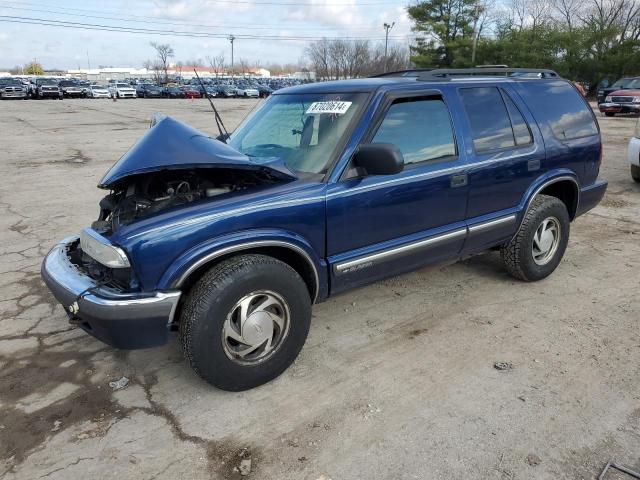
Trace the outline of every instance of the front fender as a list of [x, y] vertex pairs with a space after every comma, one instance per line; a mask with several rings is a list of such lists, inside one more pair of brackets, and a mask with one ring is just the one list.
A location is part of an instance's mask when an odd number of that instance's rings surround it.
[[315, 274], [316, 287], [315, 298], [323, 298], [327, 291], [327, 264], [317, 253], [305, 238], [295, 233], [278, 229], [251, 229], [210, 239], [195, 246], [185, 252], [173, 261], [162, 276], [158, 284], [158, 290], [179, 288], [196, 270], [219, 257], [245, 250], [268, 247], [280, 247], [289, 249], [304, 257]]

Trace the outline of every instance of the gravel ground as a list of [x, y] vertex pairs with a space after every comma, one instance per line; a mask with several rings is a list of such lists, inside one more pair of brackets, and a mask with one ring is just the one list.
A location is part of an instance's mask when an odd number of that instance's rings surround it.
[[[151, 113], [163, 111], [213, 134], [216, 126], [205, 100], [138, 100], [132, 101], [67, 100], [60, 101], [5, 101], [0, 106], [0, 367], [0, 476], [7, 479], [197, 479], [240, 478], [250, 464], [250, 479], [595, 479], [609, 458], [640, 470], [640, 297], [640, 186], [631, 182], [625, 148], [636, 119], [598, 117], [604, 132], [605, 153], [601, 177], [611, 182], [603, 204], [573, 224], [568, 250], [556, 273], [544, 281], [527, 285], [506, 275], [495, 252], [454, 264], [425, 269], [345, 294], [316, 306], [309, 338], [298, 360], [284, 375], [267, 385], [244, 393], [221, 392], [200, 381], [183, 361], [177, 340], [157, 349], [127, 352], [110, 349], [67, 323], [64, 312], [44, 287], [38, 274], [42, 258], [57, 240], [76, 233], [96, 217], [102, 192], [94, 187], [105, 171], [146, 130]], [[230, 129], [257, 102], [253, 100], [222, 100], [217, 103]], [[114, 390], [108, 384], [125, 376], [131, 381], [124, 389]], [[506, 370], [493, 368], [496, 361], [508, 363]]]

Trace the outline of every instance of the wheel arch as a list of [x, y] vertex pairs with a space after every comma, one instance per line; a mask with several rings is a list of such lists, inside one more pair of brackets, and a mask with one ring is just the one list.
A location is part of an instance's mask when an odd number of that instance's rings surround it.
[[564, 173], [555, 176], [541, 179], [532, 186], [521, 211], [522, 219], [532, 201], [539, 195], [547, 195], [557, 198], [565, 204], [571, 221], [575, 218], [578, 208], [580, 188], [578, 180], [573, 173]]
[[320, 295], [323, 279], [320, 262], [310, 247], [290, 238], [261, 238], [255, 233], [247, 238], [254, 238], [253, 240], [218, 242], [210, 246], [206, 245], [191, 250], [174, 262], [162, 278], [160, 282], [162, 288], [188, 290], [209, 269], [220, 262], [233, 257], [246, 254], [261, 254], [277, 258], [290, 266], [300, 275], [307, 286], [312, 303], [316, 302]]

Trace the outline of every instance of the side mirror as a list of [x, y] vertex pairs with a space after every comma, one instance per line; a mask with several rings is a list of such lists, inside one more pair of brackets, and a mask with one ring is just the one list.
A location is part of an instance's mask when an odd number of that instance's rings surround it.
[[395, 145], [387, 143], [362, 144], [353, 157], [354, 165], [363, 168], [369, 175], [391, 175], [396, 174], [402, 171], [404, 167], [404, 159], [402, 153]]

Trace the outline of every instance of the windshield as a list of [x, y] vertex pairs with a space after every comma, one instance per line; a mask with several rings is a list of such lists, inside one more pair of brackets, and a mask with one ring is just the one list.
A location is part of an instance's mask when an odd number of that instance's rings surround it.
[[277, 95], [271, 96], [254, 115], [247, 118], [231, 136], [228, 142], [235, 149], [251, 157], [282, 159], [288, 167], [294, 171], [312, 173], [326, 173], [333, 152], [366, 100], [366, 94], [358, 93], [328, 94], [299, 94]]
[[624, 86], [626, 87], [624, 88], [632, 89], [636, 89], [640, 88], [640, 78], [637, 78], [632, 80]]
[[618, 88], [625, 87], [635, 79], [632, 78], [624, 78], [617, 80], [612, 86], [612, 88]]
[[10, 78], [0, 78], [0, 85], [5, 86], [22, 86], [22, 84], [19, 80]]
[[122, 83], [118, 83], [116, 86], [116, 88], [129, 88], [132, 87], [128, 84]]

